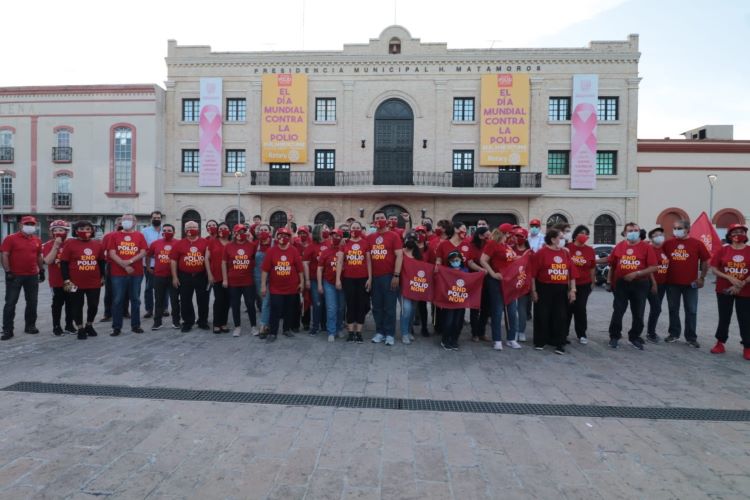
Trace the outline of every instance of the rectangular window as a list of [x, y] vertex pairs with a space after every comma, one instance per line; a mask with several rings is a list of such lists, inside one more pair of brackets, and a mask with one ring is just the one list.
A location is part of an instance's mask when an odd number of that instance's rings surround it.
[[182, 164], [181, 171], [185, 173], [198, 173], [200, 165], [199, 150], [195, 149], [182, 149]]
[[619, 97], [599, 97], [597, 105], [597, 121], [615, 121], [619, 119], [618, 109], [619, 107]]
[[453, 150], [453, 171], [473, 171], [474, 167], [474, 150]]
[[460, 122], [460, 121], [473, 122], [475, 119], [475, 102], [474, 98], [456, 97], [453, 102], [453, 121]]
[[186, 99], [182, 99], [182, 122], [199, 122], [200, 104], [200, 99], [196, 98], [190, 98]]
[[617, 151], [597, 151], [596, 162], [596, 175], [611, 176], [617, 174]]
[[246, 166], [246, 150], [226, 150], [225, 155], [225, 173], [245, 172]]
[[336, 122], [336, 98], [316, 98], [316, 103], [315, 122]]
[[548, 175], [569, 175], [569, 160], [570, 152], [566, 150], [564, 151], [548, 151]]
[[331, 186], [335, 185], [335, 150], [315, 150], [315, 186]]
[[570, 109], [571, 97], [550, 97], [548, 107], [548, 121], [567, 121], [571, 119], [571, 111]]
[[228, 98], [226, 101], [226, 117], [225, 121], [231, 122], [232, 121], [237, 121], [244, 122], [246, 119], [246, 98]]
[[114, 192], [132, 192], [132, 183], [132, 129], [125, 127], [115, 129], [114, 134]]

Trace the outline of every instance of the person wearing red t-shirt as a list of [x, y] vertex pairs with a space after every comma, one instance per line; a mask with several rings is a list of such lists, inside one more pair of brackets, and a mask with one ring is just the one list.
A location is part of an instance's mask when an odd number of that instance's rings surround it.
[[395, 216], [389, 221], [382, 209], [373, 213], [373, 222], [377, 230], [366, 238], [369, 246], [372, 271], [371, 301], [376, 333], [372, 339], [373, 344], [385, 341], [385, 345], [392, 346], [395, 341], [396, 307], [398, 300], [399, 280], [403, 256], [403, 246], [401, 236], [391, 225], [392, 220], [399, 221]]
[[661, 340], [656, 331], [658, 320], [662, 311], [662, 307], [663, 299], [666, 293], [666, 281], [669, 265], [669, 259], [664, 250], [663, 246], [665, 241], [664, 232], [661, 227], [657, 227], [648, 232], [648, 236], [657, 258], [658, 264], [657, 270], [651, 276], [651, 288], [647, 298], [649, 306], [649, 313], [647, 321], [647, 332], [646, 339], [650, 342], [657, 343]]
[[344, 234], [340, 229], [330, 230], [330, 239], [324, 249], [323, 244], [317, 259], [317, 285], [319, 295], [323, 296], [326, 310], [325, 324], [329, 342], [333, 342], [339, 331], [343, 328], [346, 303], [343, 290], [336, 289], [336, 279], [337, 255]]
[[143, 276], [143, 259], [147, 252], [148, 246], [144, 237], [135, 227], [135, 215], [125, 213], [122, 217], [122, 231], [114, 233], [108, 241], [107, 252], [111, 266], [111, 277], [113, 290], [112, 321], [112, 336], [120, 335], [123, 322], [123, 312], [129, 301], [131, 316], [131, 332], [136, 333], [143, 333], [140, 323], [140, 293]]
[[577, 271], [576, 288], [576, 300], [570, 304], [568, 314], [567, 332], [569, 332], [571, 323], [575, 317], [575, 330], [579, 343], [584, 345], [588, 343], [587, 334], [588, 323], [587, 318], [587, 305], [595, 275], [596, 263], [596, 256], [593, 248], [586, 244], [589, 239], [590, 233], [588, 227], [579, 224], [572, 233], [572, 242], [566, 245]]
[[[105, 272], [104, 251], [100, 242], [91, 238], [95, 235], [93, 224], [89, 221], [83, 220], [76, 223], [73, 227], [74, 238], [67, 240], [63, 248], [60, 267], [65, 288], [71, 296], [74, 321], [78, 328], [77, 335], [79, 340], [97, 336], [97, 332], [93, 329], [93, 324], [98, 308], [101, 288], [104, 284]], [[86, 323], [84, 327], [83, 316], [84, 300], [87, 305]]]
[[273, 227], [265, 223], [260, 223], [256, 228], [256, 246], [254, 276], [257, 300], [257, 307], [260, 311], [259, 327], [261, 339], [266, 339], [268, 327], [270, 319], [270, 294], [263, 297], [260, 296], [260, 290], [262, 267], [266, 252], [273, 246]]
[[518, 311], [518, 302], [515, 300], [505, 305], [502, 290], [502, 273], [512, 262], [518, 258], [516, 253], [508, 243], [509, 239], [513, 232], [513, 226], [508, 223], [502, 223], [498, 229], [498, 240], [489, 240], [482, 250], [482, 254], [479, 262], [487, 273], [485, 282], [490, 302], [491, 329], [494, 350], [502, 350], [502, 329], [503, 319], [507, 317], [506, 330], [506, 342], [509, 347], [516, 349], [522, 348], [516, 339]]
[[[530, 298], [530, 293], [518, 297], [517, 330], [517, 340], [520, 342], [526, 342], [526, 329], [527, 323], [531, 318], [531, 306], [532, 302]], [[523, 227], [515, 228], [513, 234], [515, 242], [512, 246], [513, 249], [520, 258], [527, 254], [533, 254], [533, 250], [529, 240], [529, 232]]]
[[[447, 257], [451, 252], [456, 251], [461, 253], [463, 262], [469, 261], [470, 255], [470, 246], [465, 242], [467, 231], [466, 225], [460, 221], [453, 222], [443, 219], [438, 222], [438, 227], [435, 233], [442, 235], [428, 243], [435, 250], [431, 253], [433, 258], [432, 263], [435, 265], [434, 272], [438, 271], [439, 265], [448, 266]], [[443, 322], [444, 311], [433, 304], [432, 310], [433, 314], [433, 325], [436, 333], [443, 333], [441, 329]], [[454, 313], [447, 313], [452, 316]]]
[[236, 224], [233, 229], [234, 239], [225, 246], [222, 261], [222, 286], [229, 291], [229, 297], [234, 325], [233, 337], [239, 337], [241, 333], [241, 301], [243, 297], [251, 326], [250, 333], [254, 336], [258, 335], [255, 305], [256, 301], [253, 274], [255, 263], [256, 244], [249, 240], [247, 227], [242, 224]]
[[690, 222], [686, 220], [674, 222], [673, 231], [674, 238], [666, 241], [663, 248], [669, 259], [669, 267], [666, 280], [667, 288], [666, 294], [669, 313], [669, 320], [668, 335], [664, 340], [668, 343], [672, 343], [679, 339], [682, 327], [680, 319], [680, 300], [684, 304], [685, 312], [685, 322], [684, 335], [687, 344], [695, 348], [699, 348], [696, 329], [697, 325], [698, 290], [704, 286], [704, 282], [711, 256], [703, 242], [695, 238], [689, 236]]
[[52, 316], [53, 332], [54, 336], [61, 336], [64, 332], [61, 324], [62, 310], [65, 309], [65, 331], [76, 334], [77, 330], [73, 325], [73, 316], [71, 308], [72, 303], [71, 298], [64, 290], [62, 275], [60, 269], [60, 257], [64, 243], [68, 236], [70, 229], [69, 223], [63, 220], [54, 220], [50, 225], [50, 231], [52, 238], [42, 245], [42, 253], [48, 272], [49, 285], [53, 293], [51, 308]]
[[172, 326], [176, 329], [180, 328], [180, 307], [179, 290], [172, 285], [170, 253], [179, 240], [174, 240], [175, 228], [172, 224], [164, 224], [161, 229], [161, 238], [154, 241], [148, 248], [147, 256], [154, 261], [153, 274], [153, 286], [155, 298], [154, 313], [154, 320], [151, 330], [156, 331], [162, 327], [162, 319], [167, 306], [167, 296], [172, 306]]
[[[489, 342], [490, 338], [485, 333], [487, 322], [491, 315], [491, 304], [489, 290], [490, 283], [488, 281], [494, 279], [485, 274], [480, 307], [479, 309], [470, 309], [470, 323], [472, 335], [472, 341], [477, 342], [481, 339]], [[487, 226], [478, 224], [476, 231], [474, 231], [469, 244], [469, 259], [467, 262], [469, 269], [475, 272], [487, 272], [481, 263], [481, 257], [485, 248], [490, 240], [491, 232]], [[480, 221], [485, 222], [481, 218]]]
[[554, 345], [556, 354], [565, 354], [566, 325], [568, 305], [576, 299], [576, 269], [568, 251], [564, 247], [564, 239], [562, 234], [558, 229], [548, 229], [544, 236], [545, 245], [532, 255], [529, 270], [531, 280], [531, 297], [534, 303], [534, 330], [533, 341], [535, 350], [543, 350], [546, 345]]
[[[295, 322], [292, 326], [292, 331], [295, 332], [299, 331], [300, 321], [304, 330], [308, 330], [310, 335], [314, 335], [318, 332], [317, 327], [310, 329], [311, 319], [311, 306], [312, 302], [311, 289], [305, 286], [302, 295], [301, 318], [295, 318]], [[317, 246], [311, 236], [311, 230], [309, 226], [305, 225], [301, 225], [296, 229], [297, 237], [292, 239], [292, 244], [298, 251], [303, 260], [303, 266], [305, 261], [304, 258], [305, 251], [312, 246]], [[306, 282], [309, 281], [309, 277], [305, 277]], [[314, 248], [309, 252], [315, 252]]]
[[[417, 246], [421, 254], [421, 260], [424, 262], [434, 263], [434, 253], [428, 242], [428, 228], [424, 225], [419, 225], [414, 228], [414, 230]], [[421, 328], [421, 335], [424, 337], [429, 337], [430, 333], [428, 327], [428, 322], [427, 301], [418, 301], [416, 304], [416, 309], [418, 316], [418, 321]], [[413, 324], [417, 325], [417, 321]]]
[[5, 281], [6, 287], [3, 314], [3, 323], [1, 340], [10, 340], [14, 335], [14, 328], [15, 310], [22, 288], [26, 303], [24, 319], [25, 323], [24, 332], [30, 334], [36, 334], [40, 332], [36, 327], [38, 291], [39, 283], [45, 280], [45, 275], [43, 267], [42, 244], [39, 238], [35, 236], [37, 229], [37, 220], [32, 216], [22, 216], [21, 221], [21, 229], [17, 232], [6, 237], [2, 242], [1, 250], [2, 254], [2, 266], [5, 272]]
[[651, 274], [657, 270], [658, 262], [656, 255], [652, 246], [640, 239], [640, 227], [632, 222], [625, 225], [623, 233], [626, 239], [615, 246], [608, 258], [610, 269], [608, 279], [614, 293], [613, 310], [609, 327], [609, 347], [617, 349], [622, 333], [622, 319], [629, 305], [632, 318], [631, 327], [628, 333], [629, 342], [635, 349], [644, 350], [644, 343], [641, 337], [644, 327], [644, 313], [647, 296], [651, 288]]
[[[112, 285], [111, 274], [113, 263], [109, 261], [108, 253], [109, 241], [116, 233], [122, 230], [122, 217], [117, 217], [114, 221], [114, 228], [111, 232], [105, 233], [101, 241], [105, 254], [106, 270], [105, 268], [104, 305], [104, 315], [99, 322], [111, 322], [112, 318], [112, 306], [114, 295]], [[125, 318], [130, 318], [129, 304], [124, 301], [123, 308], [124, 306], [123, 314]]]
[[[310, 306], [304, 314], [310, 319], [309, 330], [309, 335], [316, 335], [321, 329], [325, 329], [325, 325], [322, 321], [323, 313], [323, 294], [318, 292], [317, 268], [319, 255], [330, 246], [329, 236], [330, 232], [325, 224], [316, 224], [312, 230], [312, 240], [308, 245], [303, 248], [302, 256], [305, 278], [305, 296], [309, 295], [310, 302]], [[306, 318], [303, 315], [303, 324]], [[300, 237], [304, 234], [300, 232]]]
[[229, 330], [227, 325], [230, 305], [230, 301], [229, 290], [222, 285], [223, 278], [222, 273], [222, 266], [225, 247], [229, 242], [232, 234], [228, 224], [222, 221], [217, 228], [217, 236], [206, 239], [208, 243], [205, 255], [205, 266], [207, 274], [208, 283], [213, 289], [214, 294], [213, 311], [213, 334], [227, 333]]
[[208, 317], [209, 293], [210, 285], [208, 281], [205, 264], [205, 256], [209, 241], [199, 236], [199, 224], [194, 221], [190, 221], [185, 224], [185, 237], [173, 246], [170, 255], [170, 266], [173, 286], [180, 290], [180, 309], [183, 322], [181, 332], [189, 332], [192, 328], [196, 321], [195, 310], [193, 306], [193, 294], [196, 298], [198, 313], [197, 324], [200, 329], [209, 330]]
[[721, 248], [713, 258], [711, 262], [711, 270], [717, 276], [716, 285], [716, 291], [719, 320], [715, 335], [717, 341], [715, 346], [711, 349], [711, 353], [720, 354], [725, 352], [724, 345], [728, 339], [728, 332], [731, 321], [733, 306], [736, 310], [742, 344], [744, 359], [750, 361], [750, 278], [750, 247], [747, 246], [748, 238], [747, 234], [748, 228], [742, 224], [731, 224], [728, 229], [726, 238], [729, 244]]
[[294, 316], [299, 314], [300, 301], [299, 297], [304, 287], [304, 271], [301, 258], [298, 251], [291, 245], [291, 231], [285, 227], [277, 229], [276, 238], [276, 244], [267, 251], [263, 261], [261, 279], [261, 296], [270, 295], [270, 306], [269, 329], [267, 342], [272, 342], [276, 340], [280, 322], [283, 318], [283, 324], [282, 335], [289, 337], [294, 337], [290, 327], [294, 324]]
[[371, 288], [372, 272], [371, 258], [368, 242], [364, 237], [362, 224], [354, 220], [350, 225], [350, 237], [337, 252], [336, 283], [336, 288], [344, 291], [346, 302], [346, 321], [348, 334], [347, 342], [363, 343], [361, 332], [369, 306], [369, 293]]
[[401, 212], [400, 217], [405, 221], [405, 227], [403, 228], [399, 227], [399, 216], [395, 215], [389, 216], [387, 220], [387, 226], [389, 230], [394, 232], [399, 236], [399, 240], [403, 240], [403, 237], [406, 231], [407, 227], [411, 228], [411, 222], [410, 215], [406, 212]]

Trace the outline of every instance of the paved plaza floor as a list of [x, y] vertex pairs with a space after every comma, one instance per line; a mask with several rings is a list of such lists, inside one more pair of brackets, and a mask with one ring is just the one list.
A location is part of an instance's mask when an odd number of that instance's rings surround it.
[[[655, 419], [407, 410], [128, 398], [1, 391], [0, 400], [0, 499], [48, 498], [249, 499], [356, 499], [639, 498], [747, 498], [750, 493], [750, 421]], [[150, 332], [151, 320], [142, 321], [147, 333], [108, 337], [109, 325], [98, 323], [98, 338], [52, 337], [47, 285], [41, 286], [39, 335], [22, 334], [22, 298], [16, 320], [16, 338], [0, 344], [0, 389], [23, 381], [268, 393], [562, 405], [750, 410], [750, 363], [742, 359], [737, 325], [733, 323], [725, 356], [709, 355], [717, 318], [715, 297], [710, 289], [701, 290], [697, 331], [702, 349], [692, 349], [684, 343], [651, 345], [642, 353], [624, 343], [617, 351], [607, 347], [611, 295], [597, 288], [589, 301], [589, 345], [572, 344], [564, 356], [533, 350], [529, 342], [520, 350], [493, 351], [489, 343], [469, 343], [465, 327], [460, 352], [443, 352], [434, 336], [390, 347], [370, 343], [371, 323], [362, 346], [302, 334], [267, 344], [245, 334], [239, 338], [196, 330], [185, 334], [171, 328]], [[661, 335], [666, 331], [666, 311], [658, 327]]]

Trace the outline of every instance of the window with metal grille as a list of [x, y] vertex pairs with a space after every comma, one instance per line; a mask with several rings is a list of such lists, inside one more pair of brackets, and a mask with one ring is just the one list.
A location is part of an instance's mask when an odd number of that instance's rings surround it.
[[132, 192], [132, 129], [125, 127], [119, 127], [114, 130], [114, 192]]
[[559, 213], [555, 213], [548, 218], [546, 222], [546, 227], [551, 228], [557, 225], [564, 225], [570, 223], [565, 215]]
[[473, 171], [474, 167], [474, 150], [453, 150], [453, 171]]
[[181, 171], [185, 173], [198, 173], [200, 165], [199, 150], [195, 149], [182, 149], [182, 158]]
[[200, 99], [196, 98], [189, 98], [185, 99], [182, 99], [182, 122], [195, 122], [199, 121], [200, 105]]
[[322, 211], [317, 213], [314, 219], [314, 224], [326, 224], [330, 228], [335, 228], [335, 218], [330, 212], [326, 211]]
[[228, 98], [226, 101], [226, 121], [246, 121], [246, 98]]
[[13, 178], [11, 175], [3, 174], [0, 177], [0, 192], [3, 206], [7, 207], [13, 205]]
[[269, 219], [269, 223], [275, 230], [280, 228], [286, 226], [287, 222], [287, 216], [286, 212], [282, 211], [277, 211], [272, 213]]
[[336, 121], [336, 98], [316, 98], [316, 106], [315, 121], [320, 122], [332, 122]]
[[453, 101], [453, 121], [468, 121], [470, 122], [475, 120], [475, 98], [457, 97]]
[[597, 151], [596, 162], [596, 174], [604, 176], [617, 174], [617, 151]]
[[597, 121], [614, 121], [618, 120], [619, 97], [599, 97], [597, 105]]
[[566, 121], [571, 119], [571, 111], [570, 109], [571, 97], [550, 97], [548, 107], [548, 121]]
[[246, 168], [246, 150], [225, 150], [225, 170], [227, 173], [244, 172]]
[[616, 241], [616, 222], [610, 215], [602, 214], [597, 217], [594, 222], [594, 244], [614, 244]]
[[550, 150], [548, 153], [548, 175], [569, 175], [569, 160], [570, 152], [566, 150]]

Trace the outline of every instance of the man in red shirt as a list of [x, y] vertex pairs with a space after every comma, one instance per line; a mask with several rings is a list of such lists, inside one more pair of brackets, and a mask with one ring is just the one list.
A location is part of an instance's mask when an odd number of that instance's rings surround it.
[[64, 244], [68, 236], [70, 229], [69, 223], [63, 220], [54, 220], [50, 225], [51, 239], [42, 245], [42, 254], [48, 269], [49, 285], [53, 293], [51, 309], [52, 314], [53, 334], [58, 337], [64, 333], [61, 322], [63, 306], [65, 310], [65, 330], [73, 334], [77, 331], [73, 324], [73, 315], [71, 307], [72, 302], [63, 287], [63, 280], [60, 268], [60, 258]]
[[682, 329], [679, 312], [681, 298], [685, 308], [685, 326], [684, 333], [687, 344], [695, 348], [699, 348], [696, 328], [697, 324], [698, 290], [704, 286], [705, 277], [708, 271], [708, 263], [711, 257], [705, 245], [699, 240], [689, 236], [690, 224], [686, 219], [674, 223], [673, 230], [674, 237], [664, 243], [664, 250], [669, 260], [669, 265], [666, 282], [669, 317], [668, 337], [664, 338], [666, 343], [672, 343], [679, 339]]
[[147, 256], [154, 261], [153, 271], [153, 285], [155, 297], [155, 305], [154, 322], [151, 329], [156, 330], [161, 329], [163, 314], [166, 309], [167, 295], [172, 306], [172, 327], [176, 329], [180, 328], [180, 309], [179, 290], [172, 286], [171, 265], [170, 255], [173, 248], [179, 241], [174, 239], [175, 229], [172, 224], [164, 224], [161, 229], [161, 238], [151, 243], [148, 250]]
[[658, 265], [657, 270], [651, 276], [651, 282], [652, 286], [647, 298], [649, 306], [649, 314], [647, 322], [647, 332], [646, 339], [650, 342], [657, 343], [661, 340], [656, 331], [658, 320], [662, 311], [662, 305], [664, 297], [666, 293], [666, 281], [669, 265], [669, 259], [663, 247], [665, 241], [664, 232], [661, 227], [657, 227], [648, 232], [648, 237], [656, 254]]
[[657, 260], [656, 255], [652, 247], [640, 239], [640, 227], [632, 222], [625, 225], [623, 233], [626, 239], [615, 246], [609, 257], [610, 270], [608, 281], [614, 288], [613, 311], [609, 327], [610, 340], [609, 347], [617, 349], [622, 329], [622, 319], [629, 303], [631, 309], [632, 323], [628, 335], [630, 344], [636, 349], [643, 350], [644, 343], [641, 336], [644, 326], [643, 316], [648, 293], [651, 287], [651, 274], [657, 270]]
[[284, 320], [283, 334], [288, 337], [294, 336], [290, 329], [294, 321], [293, 316], [299, 312], [299, 295], [303, 289], [304, 279], [303, 266], [300, 254], [290, 243], [291, 239], [291, 231], [287, 228], [283, 227], [278, 229], [276, 236], [277, 245], [270, 248], [267, 252], [262, 263], [261, 284], [260, 292], [262, 297], [270, 292], [270, 307], [269, 330], [267, 342], [272, 342], [276, 341], [280, 320]]
[[385, 344], [391, 346], [395, 343], [396, 306], [398, 298], [399, 280], [403, 256], [403, 246], [401, 237], [394, 229], [389, 230], [390, 221], [386, 219], [386, 213], [378, 209], [372, 216], [377, 231], [367, 237], [370, 248], [372, 271], [371, 302], [376, 334], [372, 339], [372, 343], [379, 343], [385, 340]]
[[140, 297], [141, 285], [143, 278], [143, 260], [148, 248], [146, 241], [142, 234], [136, 230], [135, 224], [136, 220], [134, 214], [123, 214], [122, 219], [122, 231], [113, 234], [108, 241], [108, 245], [106, 250], [111, 268], [111, 278], [114, 297], [112, 308], [113, 315], [111, 336], [120, 336], [123, 320], [123, 310], [129, 302], [131, 313], [131, 332], [136, 333], [143, 333], [140, 323]]
[[199, 237], [199, 226], [197, 222], [190, 221], [185, 224], [185, 237], [173, 246], [170, 254], [172, 283], [175, 289], [179, 289], [181, 315], [183, 322], [181, 332], [189, 332], [196, 321], [193, 305], [193, 296], [195, 293], [198, 309], [198, 328], [205, 330], [210, 330], [208, 322], [209, 286], [205, 264], [205, 256], [209, 241]]
[[39, 282], [44, 281], [44, 275], [42, 251], [42, 244], [39, 238], [35, 236], [37, 228], [37, 220], [32, 216], [23, 216], [21, 220], [21, 229], [17, 232], [6, 237], [2, 242], [1, 250], [2, 254], [2, 266], [5, 272], [5, 280], [6, 286], [2, 333], [0, 340], [8, 340], [13, 337], [15, 313], [15, 309], [22, 289], [26, 303], [25, 312], [25, 325], [24, 332], [30, 334], [36, 334], [40, 331], [36, 328], [38, 289]]

